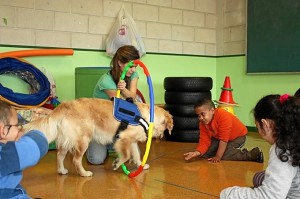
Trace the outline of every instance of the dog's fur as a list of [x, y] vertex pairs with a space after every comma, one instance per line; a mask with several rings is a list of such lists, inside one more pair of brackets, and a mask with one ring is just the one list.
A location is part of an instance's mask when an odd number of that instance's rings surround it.
[[[120, 124], [113, 116], [113, 101], [93, 98], [83, 98], [65, 102], [59, 105], [52, 113], [45, 117], [31, 122], [24, 126], [25, 132], [34, 129], [39, 130], [45, 134], [49, 143], [55, 140], [58, 150], [57, 155], [58, 173], [67, 175], [68, 171], [64, 166], [64, 160], [68, 151], [73, 154], [73, 163], [79, 175], [84, 176], [92, 176], [92, 172], [84, 169], [82, 165], [82, 158], [88, 147], [91, 140], [94, 139], [95, 141], [104, 145], [111, 143]], [[120, 154], [120, 158], [116, 159], [113, 164], [113, 169], [115, 170], [132, 157], [134, 162], [138, 166], [141, 164], [139, 151], [137, 146], [137, 142], [144, 142], [147, 140], [147, 136], [142, 126], [129, 125], [124, 131], [120, 132], [119, 137], [114, 144], [114, 148], [117, 153]], [[161, 107], [155, 106], [154, 112], [153, 133], [153, 137], [158, 138], [162, 138], [165, 130], [168, 129], [170, 134], [173, 127], [173, 120], [171, 115]], [[149, 116], [150, 107], [148, 104], [136, 103], [140, 111], [143, 118], [149, 123]]]

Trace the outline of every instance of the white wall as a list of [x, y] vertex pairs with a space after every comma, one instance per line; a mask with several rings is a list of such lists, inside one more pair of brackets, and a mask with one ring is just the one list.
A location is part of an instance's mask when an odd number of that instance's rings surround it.
[[217, 0], [217, 17], [218, 21], [217, 32], [217, 55], [237, 55], [246, 53], [246, 47], [245, 43], [246, 39], [246, 0]]
[[86, 49], [94, 49], [105, 50], [105, 45], [106, 37], [110, 30], [123, 3], [126, 8], [131, 14], [135, 21], [142, 37], [148, 52], [202, 55], [219, 55], [236, 53], [239, 54], [244, 53], [245, 15], [245, 0], [128, 0], [126, 1], [118, 0], [10, 0], [0, 0], [0, 44], [33, 46], [73, 48]]

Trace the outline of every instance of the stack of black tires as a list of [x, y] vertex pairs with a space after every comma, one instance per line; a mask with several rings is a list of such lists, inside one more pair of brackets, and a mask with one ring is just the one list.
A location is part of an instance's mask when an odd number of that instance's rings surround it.
[[186, 142], [199, 142], [199, 121], [197, 116], [194, 111], [194, 105], [201, 99], [206, 98], [211, 99], [211, 90], [213, 85], [211, 77], [166, 77], [164, 80], [165, 97], [164, 95], [165, 103], [164, 108], [170, 112], [173, 117], [174, 123], [174, 127], [170, 136], [166, 131], [165, 135], [166, 139], [171, 141]]

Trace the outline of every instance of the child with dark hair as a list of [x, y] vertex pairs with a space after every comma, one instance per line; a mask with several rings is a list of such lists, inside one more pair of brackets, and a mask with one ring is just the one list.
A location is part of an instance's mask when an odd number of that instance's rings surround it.
[[248, 132], [246, 127], [236, 116], [229, 112], [223, 109], [216, 109], [214, 103], [209, 99], [202, 99], [199, 103], [194, 106], [195, 112], [198, 116], [200, 123], [199, 122], [200, 130], [199, 143], [195, 151], [189, 152], [184, 154], [186, 160], [190, 160], [191, 158], [200, 157], [206, 158], [210, 161], [214, 163], [218, 162], [222, 160], [246, 161], [253, 161], [261, 163], [264, 161], [263, 154], [259, 148], [257, 147], [249, 151], [246, 149], [241, 150], [241, 147], [245, 144], [246, 136]]
[[[264, 170], [259, 172], [258, 172], [254, 175], [253, 179], [253, 183], [254, 187], [256, 187], [261, 186], [265, 176], [265, 172]], [[300, 88], [295, 92], [294, 96], [296, 97], [300, 97]]]
[[238, 198], [240, 199], [253, 198], [262, 199], [291, 198], [300, 198], [300, 138], [300, 98], [286, 95], [268, 95], [259, 100], [253, 111], [254, 113], [255, 123], [262, 138], [272, 145], [270, 149], [270, 157], [261, 186], [253, 188], [233, 186], [225, 189], [220, 193], [220, 199], [234, 199]]
[[20, 184], [22, 177], [22, 171], [26, 168], [37, 164], [40, 159], [47, 153], [48, 149], [48, 143], [46, 137], [39, 131], [30, 131], [22, 136], [22, 125], [18, 124], [18, 118], [16, 110], [7, 103], [0, 100], [0, 199], [25, 199], [30, 198], [24, 189]]

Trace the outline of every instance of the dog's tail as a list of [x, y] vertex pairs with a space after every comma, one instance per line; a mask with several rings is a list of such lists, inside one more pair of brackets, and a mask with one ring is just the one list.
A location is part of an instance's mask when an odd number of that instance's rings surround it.
[[57, 114], [56, 113], [55, 109], [53, 112], [46, 116], [30, 122], [24, 125], [24, 129], [25, 133], [31, 130], [38, 130], [45, 134], [46, 137], [48, 141], [48, 143], [50, 143], [56, 140], [58, 135], [58, 131], [59, 125], [61, 122], [63, 118]]

